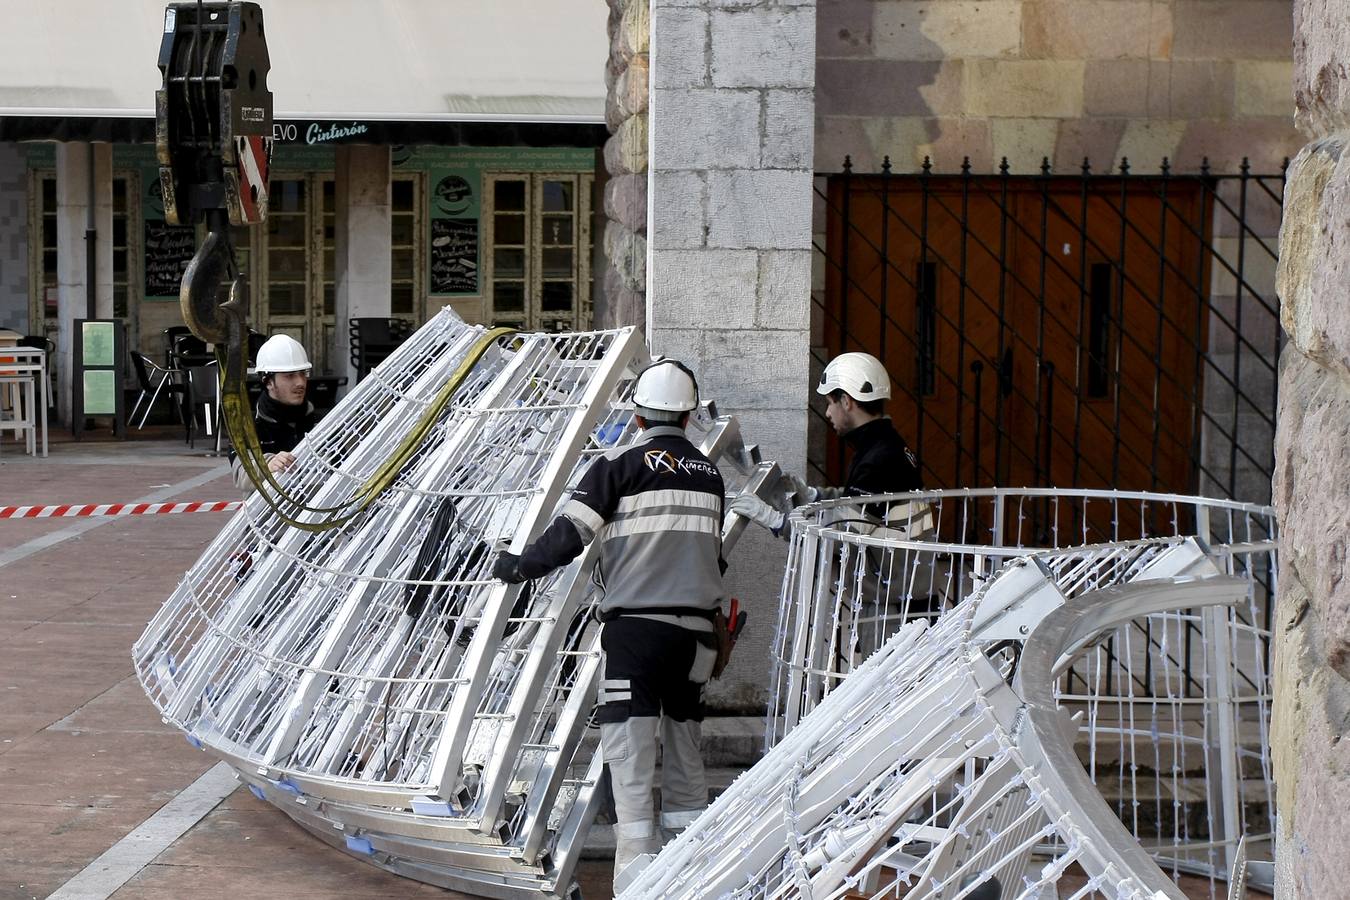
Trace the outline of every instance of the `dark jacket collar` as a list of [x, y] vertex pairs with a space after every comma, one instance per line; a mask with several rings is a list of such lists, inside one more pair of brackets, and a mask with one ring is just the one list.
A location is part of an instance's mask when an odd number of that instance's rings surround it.
[[639, 442], [644, 442], [661, 437], [686, 437], [685, 429], [677, 425], [655, 425], [644, 429], [639, 438]]
[[259, 397], [256, 415], [258, 419], [275, 423], [296, 424], [304, 421], [313, 415], [314, 407], [308, 400], [302, 405], [281, 404], [264, 391]]
[[860, 449], [870, 445], [878, 440], [884, 435], [894, 430], [890, 418], [884, 416], [858, 426], [843, 435], [843, 440], [855, 449]]

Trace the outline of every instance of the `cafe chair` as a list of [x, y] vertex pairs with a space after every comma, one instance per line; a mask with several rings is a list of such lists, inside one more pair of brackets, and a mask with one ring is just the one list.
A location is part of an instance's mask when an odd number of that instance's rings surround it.
[[167, 396], [180, 398], [174, 404], [180, 420], [185, 422], [182, 405], [186, 397], [187, 386], [182, 382], [182, 371], [160, 366], [139, 352], [131, 351], [130, 355], [141, 391], [127, 419], [133, 421], [143, 402], [147, 400], [141, 420], [137, 425], [138, 430], [143, 428], [154, 405], [161, 393], [167, 392]]
[[214, 362], [206, 365], [195, 366], [185, 369], [187, 380], [187, 407], [188, 413], [186, 442], [194, 449], [199, 429], [204, 428], [206, 436], [216, 438], [216, 452], [220, 450], [219, 429], [221, 423], [219, 373], [219, 368]]
[[329, 411], [336, 405], [338, 390], [349, 382], [346, 377], [327, 376], [316, 376], [309, 379], [307, 398], [320, 413], [325, 413]]
[[214, 356], [208, 351], [206, 343], [196, 336], [190, 333], [177, 335], [173, 340], [170, 356], [172, 368], [187, 369], [197, 366], [206, 365], [214, 361]]
[[165, 367], [172, 369], [177, 367], [174, 357], [176, 341], [182, 336], [191, 335], [191, 329], [185, 325], [177, 325], [162, 329], [165, 357]]
[[44, 335], [26, 335], [19, 340], [19, 346], [31, 347], [44, 350], [46, 354], [45, 361], [49, 381], [47, 394], [49, 410], [54, 410], [56, 406], [57, 388], [55, 351], [56, 347], [54, 342]]
[[362, 317], [349, 319], [349, 341], [351, 362], [358, 382], [387, 357], [410, 336], [413, 330], [411, 321], [405, 319], [395, 318]]

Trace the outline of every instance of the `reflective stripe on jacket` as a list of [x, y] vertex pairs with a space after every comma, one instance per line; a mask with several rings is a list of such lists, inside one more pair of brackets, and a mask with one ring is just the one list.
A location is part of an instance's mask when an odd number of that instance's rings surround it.
[[521, 572], [535, 578], [571, 560], [590, 540], [601, 540], [601, 557], [596, 570], [604, 589], [601, 610], [682, 607], [713, 609], [723, 595], [720, 558], [724, 487], [720, 472], [692, 445], [678, 426], [657, 426], [646, 429], [634, 443], [594, 459], [554, 523], [522, 553]]

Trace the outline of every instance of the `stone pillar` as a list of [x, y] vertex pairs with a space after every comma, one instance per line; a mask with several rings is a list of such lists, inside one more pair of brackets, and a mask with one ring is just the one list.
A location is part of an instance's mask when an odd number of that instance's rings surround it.
[[1275, 692], [1272, 733], [1277, 799], [1276, 897], [1295, 900], [1344, 896], [1350, 877], [1350, 857], [1344, 852], [1344, 836], [1350, 826], [1350, 721], [1350, 580], [1346, 576], [1346, 549], [1350, 539], [1350, 268], [1350, 1], [1345, 0], [1295, 0], [1295, 121], [1311, 142], [1297, 155], [1288, 172], [1277, 278], [1282, 324], [1290, 340], [1282, 354], [1273, 492], [1281, 523], [1279, 592], [1275, 615]]
[[357, 317], [389, 317], [391, 313], [391, 149], [385, 146], [344, 145], [336, 147], [335, 170], [335, 283], [336, 291], [333, 345], [330, 349], [330, 366], [334, 374], [348, 377], [348, 389], [355, 384], [357, 374], [350, 360], [349, 319]]
[[[72, 395], [73, 352], [76, 338], [73, 321], [88, 317], [88, 285], [91, 277], [95, 285], [95, 317], [111, 317], [113, 313], [112, 275], [112, 156], [110, 144], [60, 143], [56, 147], [57, 197], [58, 330], [56, 367], [57, 377], [57, 411], [62, 420], [69, 424]], [[90, 274], [87, 264], [90, 199], [93, 203], [96, 240], [95, 272]]]
[[[809, 348], [815, 33], [815, 2], [652, 0], [651, 112], [648, 232], [647, 332], [653, 352], [683, 358], [696, 369], [704, 394], [741, 420], [744, 435], [790, 472], [805, 474]], [[740, 598], [755, 625], [739, 647], [731, 674], [710, 689], [710, 701], [725, 707], [760, 707], [766, 698], [770, 640], [784, 564], [783, 543], [752, 527], [736, 552], [728, 578], [729, 593]]]
[[609, 31], [611, 50], [606, 72], [607, 97], [606, 120], [612, 135], [604, 149], [605, 168], [610, 176], [604, 187], [604, 210], [607, 221], [601, 243], [605, 259], [600, 300], [594, 312], [594, 327], [605, 328], [646, 323], [647, 206], [650, 0], [610, 0]]

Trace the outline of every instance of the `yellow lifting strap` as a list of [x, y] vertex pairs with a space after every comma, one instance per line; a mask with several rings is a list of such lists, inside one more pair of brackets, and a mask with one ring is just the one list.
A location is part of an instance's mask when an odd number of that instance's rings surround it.
[[[495, 342], [516, 333], [515, 329], [500, 327], [491, 329], [476, 340], [470, 350], [403, 438], [396, 449], [348, 500], [338, 506], [312, 507], [290, 494], [278, 483], [269, 469], [258, 439], [248, 400], [244, 377], [247, 351], [242, 342], [232, 342], [231, 350], [240, 355], [233, 366], [227, 366], [228, 350], [217, 351], [222, 383], [222, 413], [233, 446], [248, 477], [270, 508], [288, 525], [312, 533], [319, 533], [338, 528], [357, 517], [391, 486], [441, 417], [454, 395], [469, 376], [480, 359]], [[283, 507], [322, 515], [314, 521], [302, 521], [289, 514]]]

